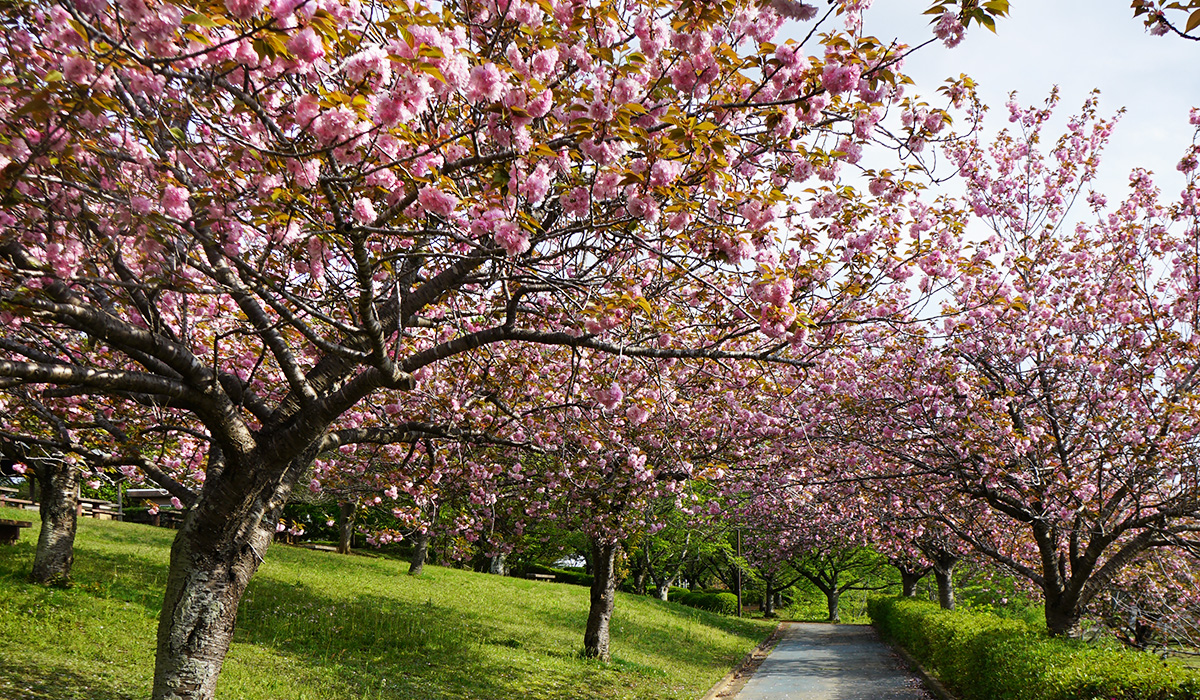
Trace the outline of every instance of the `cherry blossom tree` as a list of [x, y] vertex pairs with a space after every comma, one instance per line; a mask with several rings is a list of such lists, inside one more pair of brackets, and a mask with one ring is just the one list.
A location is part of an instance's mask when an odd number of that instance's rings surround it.
[[[144, 476], [171, 490], [178, 505], [180, 496], [190, 499], [190, 491], [155, 464], [163, 460], [179, 462], [179, 455], [194, 452], [196, 442], [185, 435], [181, 440], [165, 431], [150, 431], [145, 422], [127, 421], [122, 429], [111, 420], [112, 403], [91, 401], [80, 395], [55, 396], [53, 391], [41, 392], [19, 388], [0, 397], [8, 419], [0, 433], [0, 449], [16, 470], [40, 490], [39, 510], [41, 525], [31, 576], [34, 582], [60, 585], [69, 583], [74, 557], [73, 545], [76, 531], [80, 488], [83, 483], [96, 488], [113, 474], [124, 480], [129, 475]], [[142, 438], [140, 451], [132, 452], [122, 448], [131, 440], [130, 431], [137, 431]]]
[[[804, 302], [848, 296], [904, 273], [916, 251], [890, 232], [888, 212], [910, 187], [901, 176], [876, 172], [868, 195], [838, 181], [869, 141], [891, 133], [874, 128], [889, 108], [910, 115], [892, 143], [906, 153], [937, 137], [949, 115], [901, 91], [902, 47], [860, 36], [861, 2], [836, 2], [827, 14], [794, 0], [758, 4], [673, 2], [473, 2], [434, 5], [326, 0], [232, 0], [191, 4], [153, 0], [45, 0], [3, 7], [0, 100], [0, 311], [8, 328], [0, 374], [8, 384], [107, 397], [160, 417], [162, 429], [197, 440], [198, 449], [178, 461], [190, 511], [175, 541], [159, 630], [153, 698], [210, 698], [231, 636], [238, 600], [272, 540], [280, 508], [323, 455], [351, 446], [468, 440], [458, 423], [465, 415], [501, 428], [503, 410], [494, 402], [470, 406], [465, 356], [532, 343], [631, 358], [737, 360], [787, 364], [809, 333]], [[804, 40], [775, 43], [787, 20], [803, 21]], [[948, 7], [939, 31], [947, 40], [965, 18]], [[515, 432], [493, 438], [521, 444]]]
[[[1200, 526], [1200, 484], [1197, 480], [1197, 314], [1197, 215], [1194, 147], [1179, 164], [1189, 181], [1178, 202], [1164, 203], [1148, 172], [1134, 171], [1128, 196], [1110, 208], [1104, 196], [1089, 189], [1113, 121], [1096, 117], [1093, 97], [1059, 140], [1044, 144], [1041, 133], [1057, 101], [1053, 96], [1044, 108], [1008, 107], [1013, 126], [986, 148], [976, 140], [961, 143], [948, 151], [966, 181], [965, 205], [992, 232], [961, 259], [962, 275], [938, 325], [913, 328], [909, 338], [862, 344], [854, 354], [859, 368], [878, 380], [873, 392], [861, 392], [842, 408], [841, 435], [875, 451], [872, 469], [889, 472], [912, 493], [955, 493], [979, 507], [956, 506], [948, 497], [928, 512], [964, 541], [1036, 585], [1044, 593], [1046, 623], [1052, 634], [1069, 634], [1092, 602], [1117, 581], [1123, 571], [1152, 549], [1182, 546]], [[1088, 212], [1076, 218], [1071, 207], [1077, 201]]]

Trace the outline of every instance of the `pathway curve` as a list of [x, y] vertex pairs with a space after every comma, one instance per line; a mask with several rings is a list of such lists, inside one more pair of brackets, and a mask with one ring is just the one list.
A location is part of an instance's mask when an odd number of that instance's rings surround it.
[[921, 682], [879, 638], [872, 627], [865, 625], [840, 625], [809, 623], [785, 623], [783, 635], [778, 644], [736, 696], [735, 700], [927, 700], [934, 697], [926, 692]]

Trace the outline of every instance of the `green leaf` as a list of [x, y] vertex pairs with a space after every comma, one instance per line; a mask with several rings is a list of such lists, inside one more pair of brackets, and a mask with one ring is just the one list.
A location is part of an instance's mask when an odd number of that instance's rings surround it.
[[47, 73], [43, 79], [47, 82], [58, 82], [62, 80], [64, 76], [59, 70], [54, 70]]
[[182, 18], [181, 23], [186, 24], [192, 24], [207, 27], [215, 27], [218, 25], [213, 20], [206, 15], [199, 13], [193, 13]]
[[182, 142], [185, 136], [183, 130], [178, 127], [170, 127], [168, 130], [176, 140]]

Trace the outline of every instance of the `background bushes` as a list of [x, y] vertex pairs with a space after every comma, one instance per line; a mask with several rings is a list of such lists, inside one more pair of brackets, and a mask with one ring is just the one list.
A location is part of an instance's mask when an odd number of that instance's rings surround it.
[[1017, 619], [1005, 619], [988, 613], [942, 610], [935, 604], [920, 600], [897, 598], [873, 598], [868, 604], [869, 616], [882, 635], [903, 647], [965, 700], [1200, 700], [1200, 674], [1170, 664], [1151, 654], [1124, 649], [1095, 646], [1077, 640], [1055, 639]]
[[532, 574], [547, 574], [555, 576], [555, 582], [591, 587], [593, 577], [585, 573], [581, 567], [560, 568], [548, 566], [535, 563], [530, 563], [513, 570], [513, 574], [520, 577], [527, 577]]
[[702, 591], [691, 591], [684, 589], [672, 588], [669, 593], [669, 601], [677, 602], [687, 606], [728, 615], [735, 615], [737, 611], [737, 598], [735, 594], [727, 591], [708, 590]]

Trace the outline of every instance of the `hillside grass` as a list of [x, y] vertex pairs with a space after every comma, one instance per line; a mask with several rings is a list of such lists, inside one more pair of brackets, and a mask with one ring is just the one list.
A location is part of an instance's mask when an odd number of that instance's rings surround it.
[[[587, 588], [507, 578], [431, 566], [418, 578], [406, 576], [407, 564], [382, 558], [353, 557], [274, 545], [240, 605], [236, 632], [218, 687], [218, 698], [233, 700], [377, 700], [406, 698], [472, 700], [531, 698], [583, 700], [616, 699], [642, 700], [698, 698], [771, 631], [774, 624], [715, 615], [646, 597], [618, 594], [612, 625], [612, 664], [579, 658], [588, 604]], [[126, 523], [80, 519], [72, 586], [62, 590], [27, 583], [39, 527], [25, 529], [17, 546], [0, 547], [0, 696], [9, 700], [122, 700], [147, 697], [153, 675], [155, 636], [173, 531]], [[0, 508], [0, 518], [36, 520], [36, 512]]]

